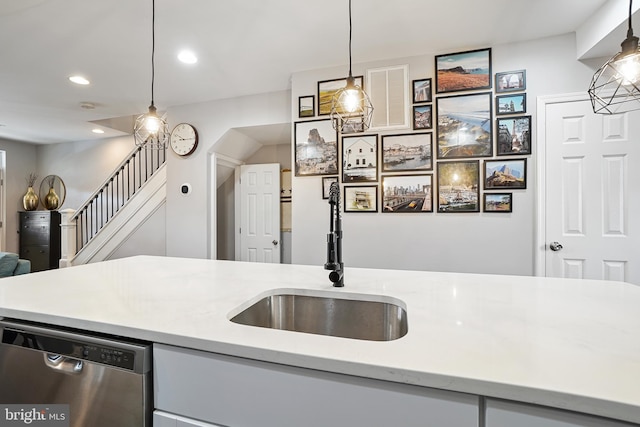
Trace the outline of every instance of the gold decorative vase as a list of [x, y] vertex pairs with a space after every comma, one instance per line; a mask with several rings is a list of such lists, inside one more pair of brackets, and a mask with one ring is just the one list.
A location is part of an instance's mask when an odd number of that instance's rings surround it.
[[29, 186], [27, 191], [23, 198], [23, 206], [25, 211], [32, 211], [37, 209], [39, 200], [37, 195], [34, 190], [32, 186]]
[[49, 191], [45, 197], [44, 200], [44, 205], [47, 210], [54, 210], [58, 208], [59, 204], [59, 198], [55, 191], [53, 187], [50, 187]]

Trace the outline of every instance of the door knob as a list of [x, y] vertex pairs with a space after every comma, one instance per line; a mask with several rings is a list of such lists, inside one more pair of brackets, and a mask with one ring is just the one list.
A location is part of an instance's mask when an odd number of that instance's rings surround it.
[[279, 242], [277, 240], [273, 240], [272, 243], [274, 246], [277, 246]]
[[551, 250], [555, 252], [562, 250], [563, 246], [558, 242], [553, 242], [549, 245]]

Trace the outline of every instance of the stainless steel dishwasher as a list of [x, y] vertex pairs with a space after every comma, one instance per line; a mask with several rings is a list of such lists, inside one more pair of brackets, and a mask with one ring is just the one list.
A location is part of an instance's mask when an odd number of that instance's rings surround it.
[[26, 323], [4, 319], [0, 321], [0, 404], [68, 404], [70, 427], [147, 427], [151, 425], [153, 398], [151, 367], [151, 345], [130, 340], [60, 329], [43, 325]]

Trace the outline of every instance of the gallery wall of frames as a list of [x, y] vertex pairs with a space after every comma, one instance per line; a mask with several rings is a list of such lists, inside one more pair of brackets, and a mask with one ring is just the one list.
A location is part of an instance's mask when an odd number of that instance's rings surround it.
[[[317, 92], [298, 97], [298, 120], [294, 122], [295, 177], [322, 176], [318, 197], [328, 198], [328, 190], [332, 182], [339, 182], [343, 192], [343, 209], [345, 213], [362, 212], [393, 214], [408, 213], [455, 213], [468, 212], [509, 213], [513, 211], [513, 193], [527, 189], [527, 163], [532, 153], [531, 116], [527, 114], [526, 69], [492, 72], [491, 47], [435, 56], [434, 78], [412, 79], [409, 95], [413, 126], [405, 131], [381, 134], [355, 129], [351, 132], [337, 132], [332, 125], [329, 113], [332, 94], [345, 84], [345, 77], [317, 82]], [[363, 77], [358, 75], [359, 82], [364, 85]]]

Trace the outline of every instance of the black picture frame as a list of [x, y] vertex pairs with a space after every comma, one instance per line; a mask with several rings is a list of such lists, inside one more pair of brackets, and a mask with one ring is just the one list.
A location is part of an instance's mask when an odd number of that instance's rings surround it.
[[498, 93], [513, 92], [524, 91], [526, 88], [526, 70], [517, 70], [513, 71], [501, 72], [495, 74], [495, 92]]
[[378, 134], [369, 134], [365, 135], [342, 136], [342, 183], [369, 182], [376, 182], [378, 174]]
[[315, 95], [309, 95], [307, 96], [300, 96], [298, 100], [298, 118], [306, 118], [315, 117]]
[[[346, 86], [347, 78], [343, 78], [319, 81], [318, 80], [317, 87], [318, 111], [318, 116], [322, 116], [329, 115], [331, 111], [331, 107], [333, 96], [337, 91]], [[362, 76], [355, 76], [354, 79], [356, 85], [364, 89], [364, 77]]]
[[526, 113], [526, 93], [510, 93], [512, 94], [500, 95], [495, 97], [496, 102], [495, 105], [496, 116], [522, 114]]
[[492, 109], [493, 101], [491, 91], [479, 93], [448, 96], [443, 96], [436, 98], [437, 123], [437, 159], [451, 159], [489, 157], [493, 156], [493, 140]]
[[483, 186], [485, 190], [527, 189], [527, 158], [520, 159], [507, 159], [485, 160], [483, 178]]
[[483, 212], [490, 213], [509, 213], [513, 211], [513, 200], [512, 193], [483, 193]]
[[383, 135], [381, 139], [382, 163], [382, 172], [423, 171], [428, 171], [433, 170], [433, 139], [431, 131], [418, 133]]
[[414, 104], [425, 103], [432, 102], [432, 78], [426, 78], [424, 79], [417, 79], [412, 81], [412, 99]]
[[433, 212], [433, 174], [405, 174], [403, 175], [386, 175], [382, 177], [382, 213], [429, 213]]
[[329, 192], [331, 184], [335, 182], [339, 184], [339, 176], [323, 176], [322, 179], [322, 199], [327, 200], [325, 199], [329, 199]]
[[492, 79], [491, 48], [484, 48], [473, 50], [439, 55], [435, 56], [436, 76], [436, 94], [453, 92], [491, 89], [492, 85]]
[[465, 160], [461, 161], [450, 161], [444, 162], [440, 160], [437, 164], [437, 212], [444, 213], [480, 212], [480, 198], [479, 183], [480, 171], [479, 160]]
[[426, 104], [424, 105], [413, 105], [412, 109], [413, 113], [413, 130], [425, 130], [432, 129], [433, 125], [432, 108], [432, 104]]
[[338, 146], [338, 133], [333, 127], [330, 119], [322, 119], [320, 120], [311, 120], [298, 122], [294, 122], [294, 152], [295, 176], [335, 175], [338, 174], [339, 157]]
[[364, 185], [362, 186], [344, 186], [343, 209], [345, 213], [353, 212], [372, 213], [378, 213], [378, 185]]
[[496, 119], [496, 131], [497, 135], [496, 152], [497, 156], [528, 155], [532, 153], [531, 122], [531, 116], [514, 116], [512, 117], [501, 117]]

